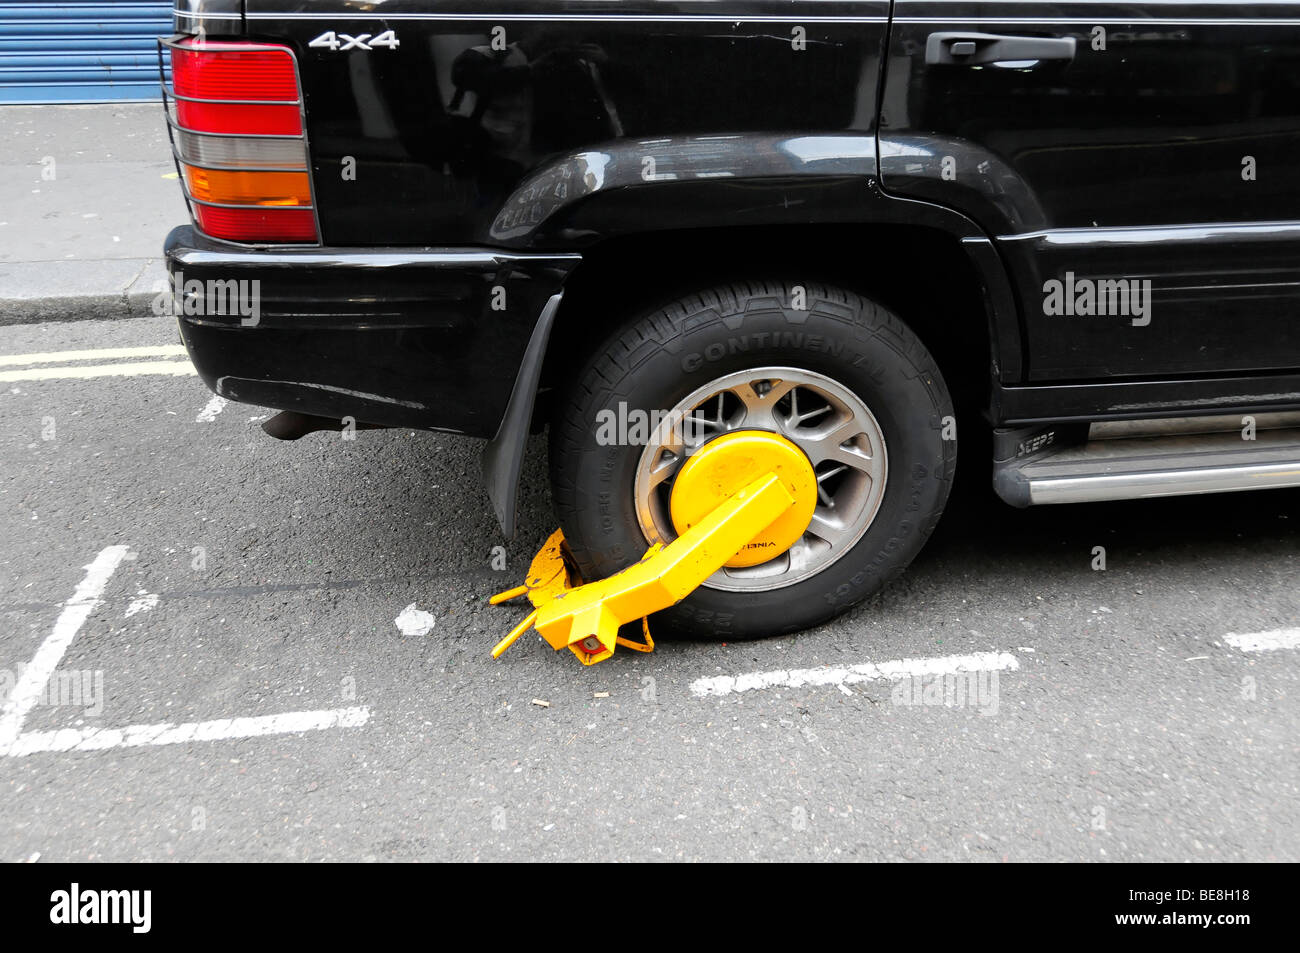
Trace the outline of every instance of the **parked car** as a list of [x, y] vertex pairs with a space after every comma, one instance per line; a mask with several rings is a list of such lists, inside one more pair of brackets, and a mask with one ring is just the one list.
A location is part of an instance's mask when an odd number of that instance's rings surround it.
[[878, 591], [916, 556], [945, 508], [962, 443], [964, 467], [990, 468], [995, 490], [1013, 506], [1300, 486], [1300, 17], [1295, 3], [1145, 3], [934, 0], [503, 0], [479, 4], [424, 0], [181, 0], [166, 48], [169, 128], [194, 220], [166, 239], [184, 340], [204, 382], [223, 397], [283, 410], [267, 429], [289, 439], [329, 425], [422, 428], [485, 438], [485, 483], [505, 533], [513, 533], [524, 438], [549, 423], [553, 502], [573, 558], [586, 578], [607, 576], [678, 533], [670, 508], [673, 479], [688, 458], [718, 435], [745, 428], [783, 435], [803, 451], [816, 474], [819, 500], [803, 537], [769, 559], [724, 568], [667, 615], [684, 628], [732, 636], [791, 631], [824, 621]]

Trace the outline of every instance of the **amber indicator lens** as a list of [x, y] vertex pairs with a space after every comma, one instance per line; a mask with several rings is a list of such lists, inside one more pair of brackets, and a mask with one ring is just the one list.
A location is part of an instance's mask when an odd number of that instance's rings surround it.
[[209, 170], [183, 164], [186, 183], [193, 198], [201, 202], [234, 205], [297, 206], [311, 206], [310, 182], [307, 172]]

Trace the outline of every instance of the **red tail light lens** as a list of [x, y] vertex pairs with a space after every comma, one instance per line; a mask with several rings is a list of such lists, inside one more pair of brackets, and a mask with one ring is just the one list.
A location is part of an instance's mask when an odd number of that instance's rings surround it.
[[194, 210], [199, 229], [212, 237], [243, 242], [254, 241], [272, 243], [301, 243], [318, 241], [314, 213], [309, 209], [276, 207], [258, 208], [238, 208], [196, 204]]
[[182, 128], [212, 133], [233, 134], [284, 135], [301, 136], [302, 130], [300, 108], [296, 105], [258, 105], [177, 100], [176, 105], [177, 122]]
[[295, 63], [291, 52], [285, 48], [248, 45], [242, 48], [233, 44], [200, 44], [195, 41], [187, 41], [172, 48], [173, 85], [177, 96], [199, 99], [294, 102], [298, 101], [298, 87]]
[[175, 129], [173, 139], [196, 227], [212, 237], [247, 243], [319, 243], [320, 237], [312, 204], [309, 172], [286, 174], [275, 166], [309, 169], [295, 59], [290, 48], [265, 44], [187, 39], [171, 42]]

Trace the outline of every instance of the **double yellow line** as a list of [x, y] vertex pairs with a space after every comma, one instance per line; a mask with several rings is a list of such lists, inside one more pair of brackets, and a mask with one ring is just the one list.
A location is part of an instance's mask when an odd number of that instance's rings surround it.
[[183, 345], [154, 346], [60, 351], [0, 356], [0, 382], [7, 382], [151, 375], [185, 376], [196, 374]]

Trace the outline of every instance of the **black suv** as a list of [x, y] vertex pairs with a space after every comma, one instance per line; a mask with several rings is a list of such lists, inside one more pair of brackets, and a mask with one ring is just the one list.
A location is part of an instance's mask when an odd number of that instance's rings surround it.
[[549, 423], [554, 504], [574, 561], [587, 579], [611, 574], [677, 534], [670, 503], [674, 478], [689, 456], [723, 433], [747, 429], [782, 434], [805, 454], [817, 477], [818, 502], [803, 537], [769, 560], [724, 568], [668, 614], [686, 629], [748, 635], [792, 630], [824, 620], [873, 593], [911, 561], [940, 517], [954, 476], [960, 433], [967, 466], [991, 466], [997, 493], [1016, 506], [1300, 485], [1300, 188], [1300, 3], [906, 0], [399, 0], [181, 0], [163, 54], [172, 140], [194, 220], [166, 240], [184, 341], [205, 383], [223, 397], [284, 410], [267, 428], [285, 439], [328, 427], [412, 427], [487, 438], [483, 473], [503, 529], [513, 532], [522, 447], [529, 431]]

